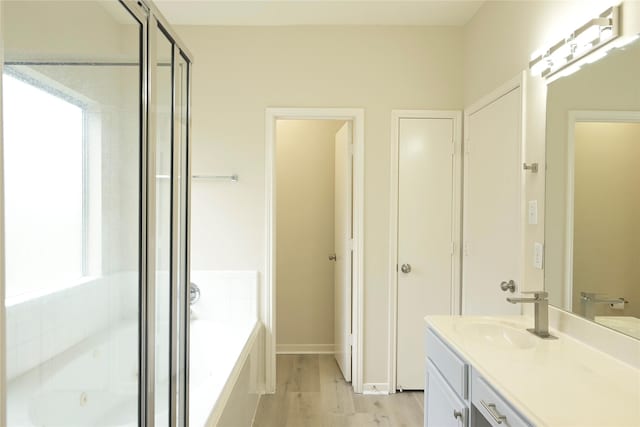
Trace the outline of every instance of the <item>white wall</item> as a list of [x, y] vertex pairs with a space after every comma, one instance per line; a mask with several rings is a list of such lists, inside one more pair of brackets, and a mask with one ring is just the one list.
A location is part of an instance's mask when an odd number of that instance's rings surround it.
[[336, 120], [277, 120], [276, 127], [276, 266], [277, 345], [282, 350], [300, 348], [333, 348], [334, 340], [334, 262], [328, 259], [328, 255], [334, 252], [334, 180], [335, 134], [345, 122]]
[[240, 183], [193, 183], [192, 269], [256, 269], [264, 273], [265, 253], [265, 152], [264, 119], [266, 107], [365, 107], [365, 129], [364, 320], [364, 382], [387, 382], [388, 249], [390, 113], [392, 109], [462, 109], [462, 36], [460, 28], [386, 27], [183, 27], [176, 29], [195, 56], [193, 107], [193, 172], [223, 174], [235, 172], [240, 176]]

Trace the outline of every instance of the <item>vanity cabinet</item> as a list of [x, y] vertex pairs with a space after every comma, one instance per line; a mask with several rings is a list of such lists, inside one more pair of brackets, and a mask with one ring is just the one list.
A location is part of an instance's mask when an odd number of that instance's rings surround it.
[[438, 371], [434, 364], [427, 357], [427, 375], [425, 399], [425, 426], [452, 427], [462, 427], [467, 426], [468, 414], [468, 405], [457, 395]]
[[465, 427], [469, 426], [469, 410], [470, 406], [468, 398], [469, 370], [468, 364], [446, 345], [431, 329], [427, 329], [426, 338], [426, 356], [425, 418], [425, 427]]
[[426, 336], [426, 352], [425, 423], [425, 427], [483, 427], [487, 426], [500, 427], [525, 427], [531, 425], [498, 393], [492, 387], [478, 372], [449, 346], [432, 329], [427, 329]]

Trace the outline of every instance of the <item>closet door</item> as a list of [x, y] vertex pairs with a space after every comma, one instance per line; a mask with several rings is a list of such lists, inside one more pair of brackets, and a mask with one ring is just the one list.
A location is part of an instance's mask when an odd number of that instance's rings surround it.
[[514, 280], [518, 291], [521, 285], [522, 223], [521, 213], [522, 195], [521, 187], [522, 171], [521, 149], [522, 139], [522, 87], [519, 85], [488, 99], [477, 107], [466, 112], [467, 134], [465, 139], [464, 198], [463, 207], [462, 314], [473, 315], [519, 314], [521, 309], [520, 305], [509, 304], [505, 299], [507, 295], [499, 288], [502, 281]]
[[454, 190], [453, 167], [454, 141], [454, 120], [450, 118], [400, 118], [399, 123], [398, 237], [398, 264], [397, 281], [398, 285], [397, 326], [397, 389], [424, 389], [424, 315], [451, 314], [452, 305], [453, 257], [452, 251]]

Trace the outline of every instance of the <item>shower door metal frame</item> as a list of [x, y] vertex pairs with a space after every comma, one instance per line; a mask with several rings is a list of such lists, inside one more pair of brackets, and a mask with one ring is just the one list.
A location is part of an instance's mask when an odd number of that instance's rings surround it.
[[[1, 102], [3, 95], [2, 81], [0, 78], [0, 183], [0, 285], [0, 427], [6, 427], [6, 356], [5, 327], [6, 323], [5, 300], [5, 262], [4, 227], [5, 221], [4, 178], [4, 152], [3, 129], [3, 102]], [[0, 76], [3, 76], [4, 60], [4, 40], [2, 26], [4, 21], [2, 4], [0, 4]]]
[[[190, 308], [190, 281], [189, 256], [189, 219], [190, 210], [183, 208], [189, 206], [190, 172], [189, 142], [190, 128], [190, 81], [191, 66], [189, 60], [176, 44], [173, 45], [172, 70], [172, 170], [179, 171], [179, 175], [174, 172], [171, 186], [172, 198], [172, 211], [179, 214], [172, 217], [172, 241], [171, 250], [172, 262], [171, 335], [180, 339], [172, 340], [171, 371], [171, 407], [175, 409], [179, 426], [188, 426], [188, 355]], [[185, 130], [184, 139], [182, 138], [183, 118]], [[181, 232], [184, 232], [184, 240], [180, 240]], [[183, 117], [183, 105], [187, 110]], [[181, 70], [182, 62], [187, 69]]]
[[[141, 93], [140, 118], [141, 158], [140, 239], [139, 340], [139, 401], [138, 422], [140, 426], [151, 426], [155, 424], [155, 358], [156, 238], [155, 234], [156, 222], [155, 208], [156, 204], [156, 169], [155, 165], [157, 137], [156, 132], [157, 114], [156, 109], [157, 85], [157, 35], [160, 30], [172, 44], [172, 111], [171, 138], [172, 154], [171, 227], [171, 261], [170, 272], [171, 282], [170, 327], [169, 426], [174, 427], [188, 427], [189, 396], [188, 392], [189, 376], [188, 364], [189, 352], [189, 320], [190, 242], [190, 227], [191, 101], [192, 55], [153, 3], [147, 0], [118, 0], [141, 23]], [[187, 157], [183, 163], [186, 167], [183, 173], [186, 206], [180, 206], [178, 199], [180, 193], [175, 175], [177, 163], [175, 157], [177, 134], [174, 123], [177, 110], [176, 93], [178, 81], [176, 72], [177, 54], [184, 58], [187, 68], [186, 101], [187, 113], [185, 152]], [[180, 226], [177, 213], [180, 208], [184, 209], [185, 220], [184, 253], [179, 252]], [[179, 277], [177, 265], [181, 256], [186, 261]]]

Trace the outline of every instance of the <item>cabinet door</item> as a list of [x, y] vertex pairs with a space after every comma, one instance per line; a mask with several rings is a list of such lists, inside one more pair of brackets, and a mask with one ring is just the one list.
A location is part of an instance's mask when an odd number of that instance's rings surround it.
[[427, 370], [425, 402], [425, 427], [466, 427], [468, 418], [468, 409], [462, 400], [458, 397], [440, 374], [435, 366], [427, 359]]

